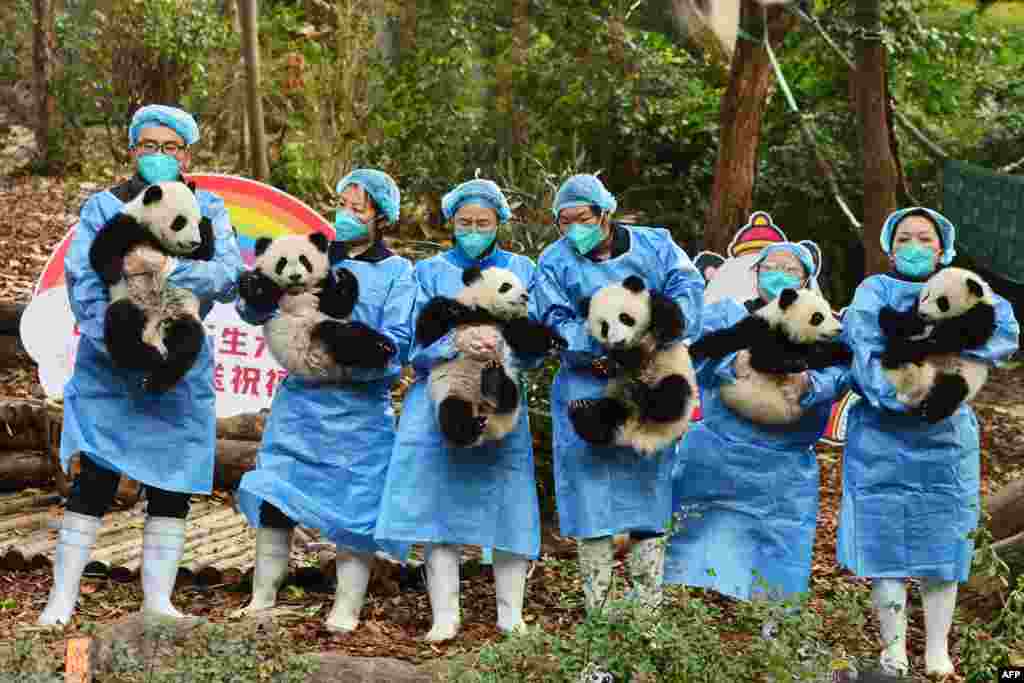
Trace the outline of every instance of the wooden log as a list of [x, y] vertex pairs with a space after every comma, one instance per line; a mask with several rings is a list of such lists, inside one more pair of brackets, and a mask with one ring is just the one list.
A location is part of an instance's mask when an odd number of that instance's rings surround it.
[[217, 439], [241, 440], [246, 441], [261, 441], [265, 422], [265, 415], [261, 413], [248, 413], [217, 419]]
[[986, 500], [986, 506], [991, 517], [988, 524], [994, 540], [999, 541], [1024, 531], [1024, 479], [1017, 479], [1007, 484], [988, 496]]
[[49, 456], [45, 453], [39, 452], [15, 452], [11, 451], [0, 453], [0, 490], [18, 490], [32, 486], [49, 485], [54, 475], [54, 468]]
[[220, 490], [233, 490], [237, 488], [241, 478], [245, 473], [255, 467], [257, 453], [260, 446], [259, 442], [253, 441], [218, 439], [217, 445], [214, 487]]
[[25, 307], [24, 305], [10, 302], [0, 302], [0, 336], [8, 336], [19, 337], [20, 323], [20, 319]]

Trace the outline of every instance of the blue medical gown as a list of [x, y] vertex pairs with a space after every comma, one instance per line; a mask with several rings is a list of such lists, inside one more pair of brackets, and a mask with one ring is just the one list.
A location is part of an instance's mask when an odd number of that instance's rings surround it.
[[[170, 391], [159, 395], [145, 393], [140, 387], [143, 372], [117, 369], [112, 364], [104, 342], [104, 322], [109, 299], [107, 287], [90, 266], [89, 250], [100, 228], [119, 212], [124, 203], [107, 190], [93, 195], [84, 205], [64, 265], [70, 303], [81, 333], [73, 375], [65, 387], [61, 453], [62, 466], [67, 470], [72, 456], [83, 451], [103, 467], [159, 489], [185, 493], [209, 493], [212, 488], [215, 459], [216, 421], [212, 347], [209, 338], [191, 370]], [[199, 299], [203, 319], [216, 301], [228, 304], [235, 299], [237, 279], [243, 262], [223, 201], [214, 194], [199, 189], [196, 194], [202, 212], [214, 225], [215, 253], [212, 261], [179, 259], [169, 278], [172, 285], [192, 291]]]
[[[926, 577], [946, 581], [966, 581], [969, 576], [974, 544], [966, 535], [977, 526], [980, 508], [980, 452], [978, 423], [972, 409], [965, 403], [950, 417], [934, 425], [909, 414], [882, 370], [880, 358], [886, 342], [878, 324], [878, 311], [886, 305], [902, 311], [912, 306], [924, 284], [876, 274], [862, 282], [844, 316], [844, 338], [855, 354], [851, 377], [856, 391], [865, 399], [853, 405], [849, 414], [843, 467], [843, 491], [837, 549], [839, 563], [861, 577]], [[1019, 327], [1008, 301], [996, 296], [997, 331], [985, 346], [961, 355], [993, 364], [1008, 357], [1018, 348]]]
[[[745, 601], [764, 590], [760, 580], [768, 584], [770, 594], [779, 596], [800, 593], [808, 589], [818, 506], [819, 472], [814, 446], [827, 424], [833, 401], [847, 389], [848, 367], [835, 367], [809, 372], [810, 386], [799, 402], [808, 410], [795, 424], [774, 426], [759, 425], [733, 412], [721, 399], [721, 386], [734, 382], [733, 353], [720, 360], [703, 360], [696, 368], [701, 389], [703, 419], [689, 430], [682, 442], [674, 482], [673, 510], [682, 515], [669, 542], [666, 557], [665, 582], [707, 587]], [[704, 334], [730, 327], [748, 315], [746, 308], [730, 298], [704, 308]]]
[[671, 517], [672, 489], [671, 476], [677, 450], [676, 442], [651, 456], [642, 456], [627, 447], [594, 447], [580, 438], [568, 418], [568, 405], [572, 400], [603, 397], [608, 381], [595, 378], [587, 368], [593, 360], [607, 353], [589, 333], [586, 318], [579, 314], [579, 302], [610, 283], [617, 283], [634, 274], [643, 278], [647, 286], [678, 302], [686, 319], [685, 339], [692, 340], [700, 330], [704, 282], [689, 258], [664, 229], [621, 227], [629, 232], [629, 250], [600, 263], [580, 256], [565, 237], [546, 248], [539, 261], [538, 282], [533, 295], [541, 321], [557, 330], [569, 342], [551, 390], [556, 495], [561, 534], [587, 539], [629, 531], [658, 532], [665, 530]]
[[[374, 542], [373, 535], [395, 434], [394, 414], [389, 391], [407, 357], [410, 343], [409, 317], [416, 294], [411, 262], [401, 256], [391, 255], [375, 263], [357, 259], [342, 259], [332, 267], [349, 269], [358, 279], [361, 294], [350, 319], [363, 323], [387, 336], [399, 350], [384, 370], [353, 368], [351, 383], [315, 383], [290, 373], [275, 392], [255, 468], [243, 476], [239, 486], [238, 505], [252, 527], [260, 527], [260, 504], [266, 500], [299, 524], [320, 530], [334, 544], [364, 553], [380, 549], [397, 556], [406, 552], [404, 548]], [[269, 319], [239, 301], [239, 314], [251, 324], [260, 324]]]
[[[524, 389], [519, 423], [504, 439], [472, 448], [449, 447], [439, 429], [436, 408], [429, 397], [428, 375], [437, 363], [456, 358], [453, 331], [425, 348], [413, 342], [411, 360], [417, 378], [405, 397], [376, 533], [377, 538], [410, 542], [482, 545], [532, 558], [538, 557], [540, 541], [539, 507], [535, 480], [532, 441]], [[513, 271], [529, 290], [533, 285], [536, 267], [529, 258], [497, 249], [477, 263], [469, 261], [457, 248], [416, 263], [415, 275], [419, 289], [410, 326], [413, 330], [420, 311], [435, 296], [455, 297], [463, 288], [462, 271], [474, 263], [486, 268], [494, 265]], [[535, 356], [517, 359], [523, 368], [536, 367], [543, 359]]]

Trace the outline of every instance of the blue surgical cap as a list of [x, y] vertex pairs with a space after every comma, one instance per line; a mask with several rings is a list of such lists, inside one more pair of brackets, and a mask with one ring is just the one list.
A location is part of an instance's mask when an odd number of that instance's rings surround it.
[[614, 212], [617, 207], [617, 202], [615, 198], [595, 175], [587, 174], [579, 174], [571, 177], [562, 184], [557, 193], [553, 203], [552, 212], [556, 220], [563, 209], [581, 206], [597, 206], [604, 212]]
[[771, 254], [783, 251], [788, 252], [797, 257], [804, 268], [808, 278], [813, 278], [816, 274], [816, 269], [813, 257], [809, 250], [802, 244], [790, 242], [781, 242], [772, 244], [764, 247], [751, 267], [756, 267], [764, 261]]
[[895, 231], [902, 220], [912, 215], [920, 215], [929, 219], [938, 229], [942, 250], [939, 262], [943, 265], [949, 265], [953, 260], [956, 254], [955, 247], [955, 227], [945, 216], [933, 210], [922, 207], [911, 207], [893, 212], [885, 221], [880, 236], [881, 247], [884, 252], [891, 255], [891, 249]]
[[511, 216], [511, 209], [505, 196], [496, 183], [485, 179], [474, 179], [462, 183], [442, 197], [442, 212], [446, 220], [451, 220], [461, 206], [468, 204], [475, 204], [492, 209], [496, 212], [499, 223], [505, 223]]
[[373, 169], [355, 169], [345, 176], [336, 186], [336, 191], [339, 195], [350, 185], [359, 185], [368, 193], [386, 219], [387, 224], [393, 224], [397, 222], [400, 214], [400, 191], [394, 180], [387, 174], [381, 171]]
[[165, 126], [174, 130], [184, 141], [186, 145], [195, 144], [199, 139], [199, 128], [194, 118], [187, 112], [178, 108], [162, 105], [147, 105], [137, 110], [132, 119], [129, 129], [129, 146], [135, 146], [138, 141], [140, 131], [144, 128], [154, 126]]

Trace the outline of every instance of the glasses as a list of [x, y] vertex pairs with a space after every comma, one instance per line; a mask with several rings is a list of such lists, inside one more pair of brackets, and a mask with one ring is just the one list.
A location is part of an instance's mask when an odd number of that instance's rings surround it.
[[804, 269], [790, 266], [779, 266], [766, 263], [761, 265], [761, 270], [770, 271], [782, 272], [802, 280], [805, 275]]
[[137, 147], [147, 153], [155, 153], [159, 152], [171, 155], [174, 155], [187, 149], [187, 145], [181, 144], [173, 141], [161, 143], [149, 140], [138, 143]]

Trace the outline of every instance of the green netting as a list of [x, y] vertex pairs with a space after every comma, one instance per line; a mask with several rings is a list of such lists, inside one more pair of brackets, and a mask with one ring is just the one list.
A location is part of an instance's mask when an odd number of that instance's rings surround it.
[[956, 249], [998, 275], [1019, 284], [1024, 284], [1024, 177], [1002, 174], [959, 161], [946, 161], [943, 172], [943, 212], [957, 228]]

